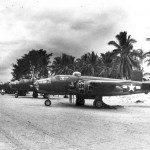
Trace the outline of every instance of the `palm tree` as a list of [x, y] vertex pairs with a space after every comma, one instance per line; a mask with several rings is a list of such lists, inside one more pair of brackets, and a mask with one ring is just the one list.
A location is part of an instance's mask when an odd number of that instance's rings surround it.
[[121, 78], [129, 79], [131, 78], [131, 74], [133, 70], [133, 69], [138, 68], [139, 68], [139, 63], [136, 58], [135, 60], [134, 57], [135, 56], [139, 56], [140, 58], [140, 56], [137, 52], [133, 50], [133, 44], [137, 41], [134, 39], [132, 39], [130, 35], [128, 36], [127, 37], [127, 32], [123, 31], [125, 32], [120, 32], [117, 36], [116, 34], [116, 38], [118, 42], [114, 41], [111, 41], [107, 44], [115, 46], [117, 48], [113, 50], [113, 54], [114, 56], [118, 56], [116, 60], [117, 61], [119, 61], [119, 70], [118, 70], [120, 73]]
[[[138, 50], [134, 50], [139, 54], [137, 54], [138, 56], [137, 57], [135, 56], [133, 57], [136, 57], [135, 60], [136, 59], [139, 61], [140, 65], [141, 69], [140, 67], [140, 70], [144, 71], [143, 64], [144, 66], [144, 62], [150, 62], [150, 58], [149, 60], [150, 56], [150, 52], [144, 52], [143, 49], [136, 49]], [[148, 58], [148, 59], [147, 60], [147, 58]], [[150, 66], [150, 63], [149, 64]]]
[[80, 71], [83, 75], [98, 76], [99, 76], [100, 68], [101, 70], [100, 63], [101, 63], [100, 60], [99, 56], [92, 51], [91, 53], [87, 53], [80, 57], [82, 58], [78, 59], [77, 58], [76, 66], [79, 72]]
[[102, 70], [100, 74], [100, 76], [106, 77], [117, 78], [117, 74], [116, 67], [117, 69], [117, 64], [114, 63], [113, 53], [108, 51], [109, 52], [103, 53], [101, 53], [101, 56], [100, 56], [102, 64], [101, 63]]
[[39, 67], [38, 68], [39, 72], [38, 76], [41, 77], [45, 78], [49, 76], [48, 75], [50, 70], [50, 62], [51, 64], [50, 58], [51, 58], [53, 54], [52, 53], [48, 54], [47, 53], [46, 51], [41, 49], [41, 50], [38, 51], [39, 57], [40, 55], [39, 60]]
[[68, 75], [73, 73], [75, 70], [75, 57], [71, 56], [72, 55], [62, 54], [62, 56], [56, 57], [55, 57], [53, 62], [51, 66], [51, 70], [52, 74], [56, 75], [57, 74], [64, 74]]

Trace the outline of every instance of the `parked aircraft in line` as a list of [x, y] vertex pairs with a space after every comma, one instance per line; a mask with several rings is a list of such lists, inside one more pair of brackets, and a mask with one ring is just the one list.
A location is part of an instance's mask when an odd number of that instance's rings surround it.
[[[132, 73], [132, 80], [127, 80], [115, 79], [99, 77], [87, 76], [81, 76], [81, 73], [77, 72], [74, 72], [73, 75], [58, 75], [51, 77], [43, 79], [37, 80], [34, 84], [34, 85], [38, 92], [53, 95], [76, 95], [76, 105], [84, 105], [85, 101], [85, 99], [90, 98], [91, 100], [91, 98], [95, 99], [93, 103], [94, 107], [100, 108], [107, 105], [103, 102], [102, 97], [105, 96], [128, 95], [131, 94], [143, 93], [147, 94], [150, 90], [150, 82], [142, 82], [142, 73], [137, 71]], [[47, 106], [51, 106], [51, 102], [50, 98], [48, 98], [45, 102], [46, 107]]]
[[5, 83], [1, 82], [0, 83], [0, 87], [1, 95], [4, 95], [5, 93], [12, 94], [14, 93], [14, 90], [10, 88], [9, 83], [11, 82], [3, 82]]
[[33, 97], [36, 98], [38, 97], [38, 93], [37, 90], [33, 87], [33, 83], [36, 81], [33, 79], [23, 79], [19, 81], [14, 81], [9, 83], [10, 88], [14, 90], [15, 92], [15, 97], [17, 98], [19, 96], [26, 96], [26, 93], [29, 91], [33, 91]]

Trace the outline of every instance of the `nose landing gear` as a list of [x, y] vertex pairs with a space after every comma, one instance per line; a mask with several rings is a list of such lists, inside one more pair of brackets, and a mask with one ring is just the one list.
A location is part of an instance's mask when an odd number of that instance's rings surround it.
[[45, 106], [51, 106], [51, 104], [50, 95], [46, 95], [48, 96], [48, 99], [44, 102]]
[[50, 99], [46, 100], [44, 104], [46, 105], [44, 106], [50, 106], [51, 105], [51, 101], [49, 100]]

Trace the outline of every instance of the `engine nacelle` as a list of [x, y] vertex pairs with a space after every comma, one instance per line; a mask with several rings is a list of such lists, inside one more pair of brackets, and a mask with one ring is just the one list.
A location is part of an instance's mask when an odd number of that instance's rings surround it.
[[78, 82], [76, 87], [77, 91], [77, 92], [85, 94], [89, 94], [93, 91], [93, 87], [87, 82], [82, 80], [78, 80], [80, 81]]

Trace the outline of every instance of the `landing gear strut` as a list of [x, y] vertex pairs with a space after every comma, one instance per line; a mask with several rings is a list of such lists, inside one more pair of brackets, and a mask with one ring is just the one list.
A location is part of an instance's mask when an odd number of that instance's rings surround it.
[[38, 98], [38, 92], [35, 90], [33, 90], [33, 98]]
[[18, 98], [18, 96], [26, 96], [26, 91], [16, 91], [15, 94], [15, 98]]
[[48, 94], [48, 99], [46, 100], [44, 104], [46, 105], [44, 106], [51, 106], [50, 94], [49, 96]]
[[1, 95], [4, 95], [5, 92], [2, 88], [1, 93]]
[[80, 96], [81, 95], [76, 95], [76, 106], [83, 106], [85, 103], [84, 97]]
[[19, 96], [18, 91], [16, 91], [15, 96], [15, 98], [18, 98], [18, 94]]
[[48, 94], [44, 93], [43, 98], [46, 98], [44, 99], [48, 98]]

